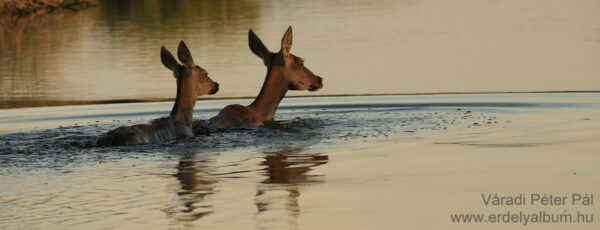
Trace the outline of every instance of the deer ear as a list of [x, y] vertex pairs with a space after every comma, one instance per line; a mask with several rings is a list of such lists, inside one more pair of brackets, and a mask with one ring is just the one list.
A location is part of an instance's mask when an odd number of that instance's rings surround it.
[[257, 35], [250, 29], [248, 33], [248, 37], [249, 47], [250, 49], [254, 54], [262, 59], [266, 66], [268, 66], [270, 54], [270, 52], [263, 43]]
[[177, 55], [180, 62], [189, 68], [191, 68], [195, 65], [192, 57], [190, 52], [188, 48], [185, 44], [183, 40], [181, 41], [180, 42], [178, 48], [178, 53]]
[[290, 52], [292, 45], [293, 37], [292, 32], [292, 28], [293, 27], [289, 26], [284, 35], [282, 39], [281, 46], [281, 51], [283, 54], [283, 55], [287, 57], [290, 53]]
[[179, 65], [177, 61], [176, 61], [174, 57], [171, 53], [165, 46], [161, 46], [161, 54], [160, 52], [161, 61], [165, 67], [173, 71], [175, 71]]

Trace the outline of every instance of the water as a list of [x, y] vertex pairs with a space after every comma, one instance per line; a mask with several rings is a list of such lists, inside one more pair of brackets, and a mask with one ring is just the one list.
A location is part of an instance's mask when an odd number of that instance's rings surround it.
[[[118, 126], [143, 123], [168, 114], [172, 102], [48, 107], [1, 110], [0, 118], [0, 228], [5, 229], [158, 228], [241, 228], [272, 229], [308, 227], [315, 228], [332, 221], [322, 217], [341, 218], [331, 213], [345, 213], [343, 217], [381, 216], [377, 213], [397, 212], [410, 206], [361, 202], [379, 197], [389, 200], [413, 200], [413, 196], [381, 193], [389, 190], [372, 185], [373, 181], [383, 181], [398, 177], [396, 193], [420, 186], [404, 181], [414, 176], [389, 174], [393, 172], [412, 173], [401, 170], [417, 158], [394, 160], [389, 156], [407, 156], [431, 147], [409, 148], [417, 143], [460, 146], [467, 148], [491, 148], [490, 153], [476, 152], [485, 161], [494, 156], [493, 149], [500, 149], [502, 157], [519, 149], [551, 144], [548, 138], [543, 139], [545, 143], [529, 143], [523, 137], [509, 142], [501, 138], [489, 143], [467, 139], [496, 133], [500, 134], [521, 129], [555, 133], [557, 124], [597, 121], [600, 107], [597, 95], [593, 94], [509, 94], [298, 98], [285, 99], [277, 115], [278, 123], [263, 128], [217, 133], [210, 135], [130, 147], [96, 147], [93, 142], [99, 135]], [[195, 112], [196, 119], [206, 119], [215, 115], [225, 104], [250, 102], [246, 100], [200, 101]], [[434, 167], [423, 167], [415, 177], [420, 178], [430, 175], [436, 176]], [[550, 119], [545, 114], [558, 114], [560, 121], [540, 126], [534, 123]], [[402, 146], [392, 150], [371, 149], [373, 145]], [[535, 122], [523, 122], [521, 117], [533, 115]], [[337, 210], [338, 205], [351, 205], [353, 209]], [[379, 176], [369, 176], [359, 172], [364, 169]], [[376, 193], [361, 193], [362, 189], [375, 189]], [[459, 155], [467, 149], [463, 149], [445, 155]], [[398, 218], [385, 218], [386, 223], [392, 223]], [[335, 199], [318, 199], [332, 194]], [[429, 150], [422, 157], [437, 153]], [[557, 148], [562, 142], [556, 142], [552, 148]], [[390, 163], [394, 171], [385, 169]], [[359, 162], [371, 162], [367, 167]]]
[[375, 1], [361, 0], [343, 1], [263, 1], [241, 0], [209, 1], [132, 1], [100, 0], [98, 7], [75, 13], [67, 12], [18, 20], [3, 19], [0, 25], [0, 108], [81, 103], [96, 101], [169, 99], [175, 96], [175, 84], [170, 73], [159, 62], [159, 47], [164, 44], [173, 51], [180, 39], [186, 40], [197, 63], [209, 71], [211, 77], [222, 84], [221, 91], [213, 97], [253, 97], [257, 95], [266, 71], [260, 60], [248, 51], [247, 30], [253, 28], [271, 50], [277, 51], [282, 34], [289, 24], [294, 27], [294, 44], [292, 52], [304, 58], [308, 67], [324, 78], [325, 87], [317, 93], [295, 92], [290, 95], [323, 95], [346, 94], [509, 91], [582, 90], [599, 90], [600, 83], [600, 18], [600, 2], [591, 0], [563, 1], [530, 0], [526, 1], [514, 0], [494, 2], [464, 0], [451, 2], [440, 0], [412, 1]]
[[[501, 188], [520, 193], [524, 187], [547, 191], [557, 188], [582, 188], [571, 192], [598, 191], [597, 134], [600, 106], [597, 93], [432, 95], [405, 96], [286, 98], [276, 116], [279, 122], [266, 127], [129, 147], [98, 147], [94, 143], [98, 136], [119, 126], [145, 123], [169, 113], [173, 102], [113, 104], [118, 101], [144, 101], [173, 99], [176, 82], [159, 61], [160, 44], [174, 51], [179, 41], [185, 39], [197, 63], [209, 71], [210, 77], [222, 85], [219, 94], [203, 98], [256, 96], [267, 71], [260, 60], [248, 51], [247, 30], [252, 27], [272, 51], [278, 50], [281, 37], [288, 24], [294, 27], [293, 53], [304, 58], [312, 71], [324, 77], [325, 88], [317, 92], [292, 92], [288, 95], [317, 95], [499, 91], [598, 90], [600, 85], [600, 1], [590, 0], [564, 1], [555, 0], [461, 1], [426, 0], [422, 1], [262, 1], [240, 0], [204, 1], [134, 1], [98, 0], [98, 7], [78, 12], [64, 12], [20, 20], [0, 19], [0, 229], [175, 229], [205, 227], [211, 229], [281, 229], [386, 228], [403, 225], [409, 228], [431, 224], [431, 229], [448, 228], [447, 213], [472, 201], [465, 190], [480, 192]], [[249, 99], [198, 101], [194, 114], [196, 119], [209, 119], [227, 104], [249, 104]], [[49, 107], [35, 107], [98, 102], [107, 104]], [[450, 200], [461, 203], [444, 207]]]

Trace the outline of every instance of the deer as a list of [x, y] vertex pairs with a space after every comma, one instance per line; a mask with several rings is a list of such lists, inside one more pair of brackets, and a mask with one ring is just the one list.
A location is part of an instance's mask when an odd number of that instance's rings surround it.
[[162, 64], [168, 69], [171, 70], [176, 80], [177, 90], [175, 102], [169, 116], [153, 120], [148, 124], [141, 124], [130, 126], [125, 126], [117, 128], [106, 133], [97, 140], [97, 144], [101, 146], [112, 146], [135, 145], [194, 136], [192, 129], [193, 119], [193, 112], [197, 97], [206, 94], [216, 94], [219, 90], [219, 84], [208, 77], [208, 72], [204, 69], [194, 63], [192, 56], [184, 41], [179, 42], [177, 55], [181, 65], [165, 46], [161, 46], [160, 56]]
[[323, 87], [323, 79], [312, 72], [304, 65], [304, 59], [295, 55], [290, 52], [292, 45], [293, 38], [291, 25], [289, 26], [282, 38], [280, 51], [276, 53], [269, 51], [258, 36], [250, 28], [248, 35], [249, 48], [255, 55], [262, 59], [263, 63], [267, 68], [267, 72], [265, 80], [259, 94], [251, 104], [247, 106], [236, 104], [226, 106], [214, 117], [208, 120], [213, 125], [218, 129], [255, 128], [261, 126], [266, 122], [273, 121], [278, 106], [289, 90], [300, 90], [317, 91]]

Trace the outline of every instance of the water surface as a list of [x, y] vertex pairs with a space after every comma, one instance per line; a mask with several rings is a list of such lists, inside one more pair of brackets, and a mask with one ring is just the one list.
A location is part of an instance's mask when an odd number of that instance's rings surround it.
[[174, 78], [159, 62], [159, 49], [162, 44], [174, 51], [179, 40], [186, 40], [197, 63], [209, 71], [212, 78], [222, 84], [221, 91], [213, 97], [253, 97], [258, 93], [266, 72], [262, 62], [248, 50], [247, 31], [252, 27], [271, 50], [278, 51], [281, 37], [288, 24], [294, 27], [294, 44], [292, 52], [304, 58], [312, 71], [324, 77], [325, 88], [316, 93], [300, 92], [291, 95], [309, 95], [505, 91], [600, 90], [600, 2], [592, 0], [561, 1], [557, 0], [459, 1], [428, 0], [424, 1], [370, 1], [366, 0], [336, 1], [258, 1], [250, 0], [200, 1], [133, 1], [99, 0], [99, 7], [75, 13], [66, 12], [14, 21], [3, 19], [0, 29], [0, 108], [47, 105], [103, 100], [140, 100], [173, 98], [175, 93]]
[[[143, 123], [169, 113], [172, 102], [51, 107], [0, 110], [0, 229], [159, 228], [309, 229], [338, 228], [360, 229], [366, 225], [384, 229], [400, 226], [446, 226], [448, 212], [476, 206], [480, 191], [512, 191], [517, 193], [534, 189], [557, 192], [599, 191], [597, 148], [600, 104], [598, 94], [481, 94], [463, 95], [297, 98], [285, 99], [277, 115], [278, 124], [257, 129], [241, 130], [138, 146], [122, 147], [96, 147], [93, 142], [99, 135], [118, 126]], [[195, 114], [197, 119], [206, 119], [215, 115], [225, 104], [250, 102], [246, 100], [199, 101]], [[420, 212], [432, 215], [415, 218]], [[546, 227], [566, 227], [562, 225], [539, 225]]]

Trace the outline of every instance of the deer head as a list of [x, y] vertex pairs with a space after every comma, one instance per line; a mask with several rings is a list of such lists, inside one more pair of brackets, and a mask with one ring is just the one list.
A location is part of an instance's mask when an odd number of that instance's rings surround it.
[[206, 70], [195, 64], [189, 50], [183, 41], [180, 41], [178, 49], [178, 57], [182, 64], [178, 63], [170, 52], [163, 45], [161, 48], [161, 60], [164, 66], [172, 71], [177, 81], [177, 85], [178, 89], [184, 88], [192, 90], [191, 94], [195, 97], [207, 94], [215, 94], [219, 89], [219, 84], [210, 79]]
[[253, 53], [262, 59], [265, 65], [269, 68], [277, 68], [284, 74], [282, 76], [287, 83], [289, 90], [302, 90], [317, 91], [323, 87], [322, 78], [311, 72], [304, 64], [304, 59], [294, 55], [290, 52], [292, 45], [293, 38], [291, 25], [285, 33], [281, 42], [281, 48], [279, 52], [275, 53], [269, 51], [258, 36], [251, 30], [249, 30], [248, 37], [250, 49]]

